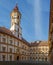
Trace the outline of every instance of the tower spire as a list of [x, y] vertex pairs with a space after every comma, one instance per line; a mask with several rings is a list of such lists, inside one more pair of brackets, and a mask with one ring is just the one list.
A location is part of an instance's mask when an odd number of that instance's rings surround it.
[[20, 10], [18, 8], [17, 2], [16, 5], [13, 10], [16, 11]]

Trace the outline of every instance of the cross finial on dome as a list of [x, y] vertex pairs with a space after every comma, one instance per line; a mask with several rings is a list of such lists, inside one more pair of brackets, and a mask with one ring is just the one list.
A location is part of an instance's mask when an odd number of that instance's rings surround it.
[[18, 7], [16, 2], [16, 7], [15, 5], [14, 11], [18, 11]]

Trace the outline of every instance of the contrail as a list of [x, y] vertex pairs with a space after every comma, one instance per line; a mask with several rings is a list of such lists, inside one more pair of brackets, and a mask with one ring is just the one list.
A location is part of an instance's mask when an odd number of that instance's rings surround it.
[[38, 37], [36, 38], [40, 40], [42, 37], [42, 33], [41, 20], [41, 9], [40, 0], [35, 0], [34, 7], [35, 11], [34, 9], [35, 13], [35, 36]]

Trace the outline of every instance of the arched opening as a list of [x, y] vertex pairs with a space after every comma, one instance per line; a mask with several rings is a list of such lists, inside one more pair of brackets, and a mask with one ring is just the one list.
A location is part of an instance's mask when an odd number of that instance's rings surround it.
[[19, 56], [17, 56], [17, 60], [19, 60]]
[[45, 58], [45, 61], [47, 61], [47, 58]]

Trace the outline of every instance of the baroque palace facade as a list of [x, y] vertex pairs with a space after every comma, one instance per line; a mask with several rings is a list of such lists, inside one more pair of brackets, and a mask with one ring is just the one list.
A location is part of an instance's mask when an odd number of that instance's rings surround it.
[[20, 25], [21, 14], [17, 6], [15, 6], [15, 7], [11, 13], [11, 26], [10, 30], [4, 27], [0, 27], [0, 61], [11, 61], [22, 60], [26, 60], [39, 61], [48, 61], [48, 56], [49, 50], [48, 41], [38, 41], [32, 42], [30, 43], [25, 40], [22, 36], [22, 29]]

